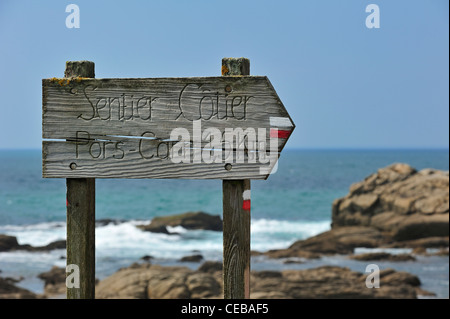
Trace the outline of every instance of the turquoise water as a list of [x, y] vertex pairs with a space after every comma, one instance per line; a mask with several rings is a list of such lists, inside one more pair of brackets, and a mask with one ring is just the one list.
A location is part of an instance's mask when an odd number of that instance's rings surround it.
[[[285, 150], [280, 158], [278, 172], [265, 181], [252, 181], [252, 218], [265, 218], [285, 220], [303, 220], [314, 221], [329, 220], [332, 200], [346, 194], [350, 185], [361, 180], [378, 169], [396, 162], [405, 162], [418, 169], [430, 167], [445, 170], [449, 170], [449, 151], [441, 150], [417, 151], [413, 150], [399, 151], [332, 151], [301, 151]], [[147, 219], [160, 215], [172, 214], [195, 210], [202, 210], [214, 214], [221, 214], [222, 206], [221, 181], [175, 180], [165, 180], [97, 179], [96, 186], [96, 218]], [[41, 155], [39, 150], [31, 151], [0, 151], [0, 225], [12, 224], [16, 225], [65, 220], [65, 179], [41, 179]]]
[[[408, 163], [417, 169], [432, 168], [449, 170], [449, 151], [443, 150], [284, 150], [280, 159], [278, 172], [265, 181], [252, 181], [252, 249], [263, 251], [276, 248], [285, 248], [296, 240], [309, 237], [329, 229], [331, 218], [331, 205], [334, 199], [346, 195], [351, 184], [363, 179], [380, 168], [396, 162]], [[96, 182], [96, 219], [108, 218], [125, 220], [123, 224], [97, 227], [96, 234], [97, 277], [102, 278], [146, 255], [155, 256], [155, 263], [174, 264], [180, 258], [197, 250], [207, 259], [220, 260], [222, 252], [222, 233], [207, 231], [187, 231], [181, 228], [174, 229], [179, 235], [154, 234], [141, 231], [134, 226], [144, 223], [157, 216], [201, 210], [211, 214], [222, 214], [222, 181], [172, 180], [98, 180]], [[0, 152], [0, 233], [17, 236], [20, 244], [44, 245], [52, 241], [65, 238], [66, 201], [65, 179], [42, 179], [41, 174], [41, 154], [39, 150], [19, 151], [4, 151]], [[39, 273], [49, 270], [52, 265], [65, 266], [65, 261], [59, 258], [65, 254], [64, 249], [46, 253], [34, 253], [22, 252], [0, 253], [0, 267], [3, 276], [26, 277], [20, 284], [37, 292], [42, 291], [42, 282], [34, 277]], [[416, 263], [398, 263], [390, 267], [409, 271], [420, 276], [426, 289], [438, 292], [438, 297], [448, 297], [448, 257], [422, 258]], [[299, 265], [289, 265], [289, 268], [315, 266], [319, 263], [335, 263], [364, 272], [364, 264], [340, 258], [327, 258], [317, 261], [312, 261]], [[252, 263], [252, 269], [286, 268], [281, 262], [256, 259]]]

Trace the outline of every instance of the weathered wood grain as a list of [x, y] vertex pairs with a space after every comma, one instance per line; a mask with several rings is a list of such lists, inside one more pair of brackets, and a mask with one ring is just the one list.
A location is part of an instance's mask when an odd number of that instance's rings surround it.
[[[240, 179], [238, 180], [223, 180], [223, 267], [224, 299], [246, 299], [250, 298], [250, 197], [250, 179]], [[250, 61], [245, 58], [224, 58], [222, 61], [222, 75], [226, 77], [229, 76], [241, 76], [250, 74]]]
[[[224, 151], [235, 150], [235, 154], [246, 152], [260, 155], [271, 150], [273, 159], [283, 148], [289, 136], [273, 137], [273, 129], [284, 129], [290, 134], [295, 127], [267, 77], [225, 77], [134, 79], [91, 79], [79, 77], [43, 80], [43, 139], [66, 139], [65, 145], [44, 140], [43, 177], [145, 178], [232, 179], [240, 178], [263, 179], [268, 177], [267, 166], [273, 166], [274, 159], [268, 164], [263, 160], [268, 156], [256, 157], [256, 162], [245, 158], [245, 166], [234, 159], [232, 170], [228, 171], [223, 168], [229, 161], [212, 164], [203, 161], [174, 167], [174, 162], [159, 156], [151, 158], [155, 151], [142, 149], [143, 145], [150, 149], [153, 142], [158, 152], [168, 150], [183, 138], [187, 151], [193, 154], [209, 147], [213, 139], [207, 130], [216, 130], [219, 143]], [[187, 133], [187, 137], [173, 134], [174, 130], [182, 128]], [[273, 119], [284, 119], [282, 127], [275, 127]], [[76, 169], [68, 168], [74, 162]]]
[[201, 119], [202, 128], [213, 127], [220, 129], [240, 127], [244, 129], [249, 128], [270, 128], [270, 117], [290, 117], [270, 83], [267, 77], [210, 77], [206, 78], [168, 78], [146, 79], [89, 79], [75, 78], [71, 80], [43, 79], [43, 139], [75, 139], [77, 131], [86, 131], [92, 135], [105, 136], [103, 135], [140, 137], [145, 132], [153, 132], [157, 138], [168, 139], [174, 128], [187, 128], [191, 133], [193, 121]]
[[[269, 160], [266, 164], [257, 163], [248, 163], [248, 156], [244, 156], [244, 163], [238, 163], [231, 161], [223, 161], [219, 163], [205, 163], [202, 159], [201, 163], [175, 163], [167, 157], [166, 146], [160, 146], [159, 157], [158, 156], [158, 142], [145, 141], [145, 146], [141, 145], [141, 153], [139, 140], [131, 140], [126, 144], [120, 145], [121, 150], [117, 150], [114, 143], [104, 145], [108, 142], [96, 142], [92, 150], [92, 155], [100, 157], [94, 159], [88, 151], [83, 150], [90, 145], [79, 145], [75, 142], [53, 141], [43, 141], [43, 177], [62, 178], [72, 177], [83, 178], [91, 177], [102, 178], [149, 178], [172, 179], [234, 179], [238, 178], [259, 179], [265, 179], [278, 158], [278, 152], [271, 155], [273, 160]], [[75, 155], [77, 146], [80, 150], [79, 157]], [[237, 151], [233, 151], [233, 158], [236, 158]], [[105, 158], [102, 157], [105, 152]]]
[[[67, 288], [67, 299], [95, 299], [95, 179], [91, 178], [67, 178], [66, 182], [67, 192], [66, 202], [67, 206], [67, 265], [74, 265], [78, 266], [80, 288], [75, 287]], [[89, 61], [66, 61], [65, 76], [94, 77], [94, 63]], [[43, 168], [45, 172], [45, 148], [43, 148]]]
[[83, 179], [79, 178], [69, 178], [66, 181], [67, 191], [67, 265], [75, 264], [79, 267], [80, 283], [80, 287], [67, 288], [67, 299], [95, 299], [95, 179], [91, 178], [87, 178]]
[[245, 190], [250, 190], [250, 180], [224, 181], [223, 182], [223, 245], [223, 265], [224, 299], [242, 299], [250, 297], [250, 221], [251, 217], [250, 210], [243, 210], [243, 194]]

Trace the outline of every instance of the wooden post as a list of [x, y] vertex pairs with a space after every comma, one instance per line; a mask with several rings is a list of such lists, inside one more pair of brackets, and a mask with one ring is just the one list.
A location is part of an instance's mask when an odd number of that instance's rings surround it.
[[[67, 192], [67, 265], [73, 264], [78, 266], [79, 270], [79, 288], [67, 288], [67, 299], [95, 299], [95, 178], [66, 178]], [[76, 77], [82, 77], [95, 78], [94, 63], [89, 61], [66, 61], [65, 78]]]
[[[223, 180], [223, 272], [224, 294], [224, 299], [246, 299], [250, 298], [250, 180]], [[222, 61], [222, 76], [250, 75], [250, 63], [248, 59], [242, 58], [224, 58]]]

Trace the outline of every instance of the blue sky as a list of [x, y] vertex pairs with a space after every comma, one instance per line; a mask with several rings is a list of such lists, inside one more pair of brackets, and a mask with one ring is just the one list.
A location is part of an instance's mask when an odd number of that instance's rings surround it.
[[[246, 57], [251, 60], [251, 75], [267, 75], [297, 126], [287, 145], [288, 148], [449, 148], [449, 4], [448, 0], [394, 1], [369, 0], [325, 1], [312, 0], [306, 1], [148, 1], [44, 1], [0, 0], [0, 148], [40, 148], [42, 115], [41, 78], [62, 77], [66, 60], [90, 60], [96, 62], [96, 77], [160, 77], [219, 76], [222, 57]], [[365, 24], [367, 4], [376, 3], [380, 9], [380, 29], [368, 29]], [[80, 29], [66, 29], [66, 5], [76, 3], [80, 9]]]

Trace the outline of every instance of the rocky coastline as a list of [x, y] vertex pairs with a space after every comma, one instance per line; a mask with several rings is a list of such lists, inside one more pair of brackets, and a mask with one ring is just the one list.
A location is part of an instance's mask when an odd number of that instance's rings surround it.
[[425, 169], [419, 172], [407, 164], [393, 164], [369, 176], [363, 181], [353, 184], [350, 188], [350, 192], [344, 197], [335, 200], [332, 205], [332, 219], [331, 230], [305, 240], [299, 240], [286, 249], [268, 251], [264, 254], [271, 258], [301, 257], [308, 258], [317, 258], [322, 255], [343, 254], [353, 254], [355, 248], [361, 247], [370, 248], [411, 248], [417, 253], [426, 253], [428, 248], [442, 249], [442, 254], [448, 253], [449, 241], [449, 173], [437, 170]]
[[[394, 164], [379, 170], [362, 181], [352, 185], [347, 195], [334, 201], [332, 205], [332, 221], [330, 230], [313, 237], [295, 242], [287, 248], [253, 253], [267, 258], [284, 259], [287, 264], [332, 255], [345, 255], [350, 259], [368, 261], [414, 262], [418, 255], [433, 255], [448, 256], [449, 238], [449, 172], [429, 169], [418, 171], [406, 164]], [[367, 289], [366, 284], [367, 274], [356, 272], [344, 267], [332, 266], [322, 266], [317, 268], [298, 270], [266, 271], [251, 271], [251, 298], [359, 298], [398, 298], [407, 299], [434, 295], [421, 289], [421, 281], [417, 276], [390, 268], [380, 271], [380, 279], [384, 284], [378, 289]], [[139, 261], [98, 282], [96, 289], [96, 298], [222, 298], [222, 264], [205, 260], [197, 253], [179, 260], [202, 263], [196, 271], [185, 266], [167, 267], [152, 264], [152, 256], [145, 256]], [[219, 216], [214, 216], [201, 212], [191, 212], [185, 214], [156, 218], [149, 224], [137, 226], [144, 231], [169, 233], [169, 227], [182, 226], [188, 229], [204, 229], [222, 231], [222, 223]], [[40, 275], [45, 285], [44, 295], [37, 295], [16, 286], [13, 278], [0, 278], [0, 298], [51, 298], [64, 293], [65, 269], [54, 268], [48, 272]], [[11, 251], [18, 250], [39, 251], [66, 247], [62, 240], [43, 247], [32, 247], [28, 245], [18, 245], [16, 237], [0, 235], [0, 251]], [[412, 254], [392, 254], [385, 252], [373, 252], [355, 255], [355, 248], [369, 248], [411, 248]]]

